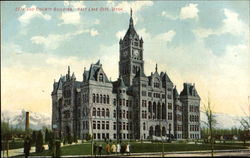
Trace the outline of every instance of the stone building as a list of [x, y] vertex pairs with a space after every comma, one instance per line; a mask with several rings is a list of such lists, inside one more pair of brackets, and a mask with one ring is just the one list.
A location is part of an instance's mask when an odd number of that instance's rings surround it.
[[70, 67], [68, 67], [68, 72], [65, 76], [61, 76], [59, 80], [53, 84], [52, 99], [52, 129], [56, 132], [58, 137], [64, 137], [70, 135], [75, 136], [81, 139], [85, 139], [89, 133], [95, 140], [108, 139], [151, 139], [155, 138], [188, 139], [196, 139], [200, 138], [200, 98], [195, 88], [195, 84], [184, 83], [184, 87], [180, 94], [177, 91], [176, 87], [170, 79], [166, 72], [159, 72], [156, 64], [155, 71], [148, 76], [145, 75], [144, 70], [143, 45], [143, 39], [137, 33], [134, 27], [132, 15], [132, 10], [131, 13], [129, 27], [123, 39], [119, 41], [120, 48], [119, 52], [120, 56], [119, 65], [119, 77], [116, 82], [109, 80], [100, 62], [91, 65], [88, 70], [84, 69], [82, 81], [76, 81], [75, 75], [70, 73]]

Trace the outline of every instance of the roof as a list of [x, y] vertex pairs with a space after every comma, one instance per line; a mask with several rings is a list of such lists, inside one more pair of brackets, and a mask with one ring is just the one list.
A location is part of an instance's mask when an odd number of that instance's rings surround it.
[[199, 97], [199, 96], [195, 88], [195, 85], [190, 83], [184, 83], [183, 86], [184, 87], [181, 93], [180, 92], [180, 96], [195, 96]]
[[102, 69], [102, 65], [100, 64], [100, 60], [98, 60], [95, 64], [91, 64], [89, 71], [84, 71], [84, 74], [83, 74], [87, 81], [88, 80], [92, 80], [97, 81], [97, 76], [100, 70], [102, 70], [103, 72], [104, 78], [105, 82], [110, 82], [107, 77], [106, 75]]

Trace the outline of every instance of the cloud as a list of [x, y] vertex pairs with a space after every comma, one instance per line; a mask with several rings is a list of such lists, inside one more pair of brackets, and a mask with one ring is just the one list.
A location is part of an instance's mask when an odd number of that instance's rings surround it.
[[76, 25], [80, 23], [80, 18], [81, 20], [80, 13], [78, 11], [75, 11], [71, 12], [62, 12], [62, 14], [60, 18], [63, 22], [58, 25], [67, 24], [71, 24]]
[[[34, 5], [33, 4], [30, 8], [34, 9], [34, 11], [24, 11], [24, 12], [18, 19], [20, 23], [24, 26], [28, 25], [29, 23], [30, 25], [30, 21], [35, 18], [41, 18], [48, 21], [49, 20], [51, 19], [51, 16], [47, 14], [43, 14], [41, 11], [37, 10], [36, 11], [36, 6]], [[24, 5], [20, 8], [27, 8], [26, 5]]]
[[180, 17], [177, 16], [174, 16], [169, 14], [165, 11], [162, 11], [161, 16], [165, 17], [172, 20], [176, 20]]
[[225, 17], [222, 21], [222, 26], [221, 26], [216, 29], [204, 28], [200, 27], [194, 30], [193, 31], [197, 38], [206, 38], [211, 35], [220, 35], [228, 33], [234, 35], [242, 35], [247, 37], [249, 34], [245, 32], [249, 32], [249, 28], [247, 26], [242, 20], [238, 18], [238, 14], [237, 13], [225, 8], [223, 11]]
[[180, 19], [189, 19], [198, 18], [198, 15], [199, 9], [197, 8], [198, 4], [197, 4], [190, 3], [189, 5], [182, 8], [181, 7], [180, 15]]
[[64, 6], [67, 7], [71, 7], [75, 9], [76, 11], [68, 12], [62, 12], [62, 14], [60, 18], [63, 22], [59, 24], [59, 26], [64, 24], [68, 24], [77, 25], [82, 22], [81, 21], [80, 11], [78, 11], [77, 12], [77, 8], [84, 8], [86, 7], [83, 2], [84, 1], [64, 1]]
[[175, 31], [171, 30], [170, 31], [160, 34], [155, 37], [155, 40], [160, 41], [167, 42], [171, 42], [176, 33]]
[[97, 30], [93, 29], [90, 30], [90, 35], [93, 36], [95, 36], [99, 34]]
[[223, 24], [224, 24], [222, 29], [220, 30], [222, 31], [226, 33], [226, 32], [231, 33], [236, 35], [241, 34], [246, 32], [248, 28], [246, 26], [238, 17], [238, 14], [237, 13], [225, 8], [224, 10], [224, 14], [226, 18], [224, 19], [223, 20]]
[[73, 38], [73, 37], [81, 34], [88, 33], [92, 36], [97, 36], [99, 34], [97, 30], [93, 29], [81, 29], [83, 30], [78, 30], [74, 32], [70, 33], [62, 34], [50, 34], [47, 36], [34, 36], [30, 39], [34, 44], [43, 45], [45, 49], [49, 49], [53, 50], [58, 48], [63, 42], [68, 41]]

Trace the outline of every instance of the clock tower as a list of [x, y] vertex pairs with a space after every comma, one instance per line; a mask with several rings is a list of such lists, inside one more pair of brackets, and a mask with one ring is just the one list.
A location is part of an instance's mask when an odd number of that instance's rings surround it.
[[136, 74], [139, 70], [144, 73], [144, 69], [143, 52], [143, 42], [142, 37], [140, 40], [139, 36], [135, 30], [133, 22], [132, 13], [132, 9], [130, 12], [130, 20], [129, 27], [123, 39], [120, 39], [119, 46], [120, 44], [120, 52], [119, 71], [119, 76], [123, 76], [122, 77], [126, 86], [131, 86], [134, 78]]

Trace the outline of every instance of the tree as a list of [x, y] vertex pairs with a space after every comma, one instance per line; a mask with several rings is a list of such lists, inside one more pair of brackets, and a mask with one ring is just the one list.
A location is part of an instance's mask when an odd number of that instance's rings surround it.
[[249, 107], [249, 114], [244, 113], [248, 116], [246, 118], [242, 118], [240, 121], [241, 126], [243, 131], [241, 133], [241, 138], [242, 138], [244, 142], [244, 146], [246, 143], [246, 139], [249, 138], [250, 138], [250, 103], [249, 99], [250, 101], [250, 96], [248, 96], [248, 100], [249, 104], [248, 109]]
[[45, 132], [45, 143], [48, 143], [50, 139], [50, 133], [46, 127]]
[[213, 158], [214, 154], [214, 131], [216, 123], [215, 115], [214, 114], [213, 110], [211, 106], [210, 98], [208, 98], [208, 103], [206, 106], [204, 103], [204, 108], [207, 120], [208, 121], [204, 123], [207, 125], [207, 126], [209, 130], [209, 134], [211, 147], [211, 155]]
[[38, 131], [37, 135], [36, 144], [36, 152], [39, 153], [43, 151], [43, 135], [41, 131]]

